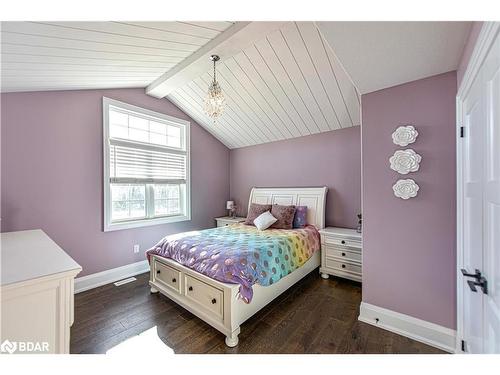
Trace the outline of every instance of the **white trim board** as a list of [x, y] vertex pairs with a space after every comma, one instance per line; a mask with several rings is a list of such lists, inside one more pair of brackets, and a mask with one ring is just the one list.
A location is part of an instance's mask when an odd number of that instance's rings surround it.
[[484, 22], [477, 39], [467, 67], [457, 93], [457, 97], [461, 98], [465, 97], [469, 89], [471, 88], [473, 81], [477, 74], [495, 39], [496, 35], [500, 29], [500, 22]]
[[147, 260], [142, 261], [100, 272], [81, 277], [75, 279], [75, 294], [120, 280], [143, 273], [148, 272], [150, 268]]
[[451, 353], [455, 353], [455, 341], [456, 331], [442, 326], [407, 315], [383, 308], [368, 303], [362, 302], [360, 308], [360, 314], [358, 320], [415, 340], [440, 349]]

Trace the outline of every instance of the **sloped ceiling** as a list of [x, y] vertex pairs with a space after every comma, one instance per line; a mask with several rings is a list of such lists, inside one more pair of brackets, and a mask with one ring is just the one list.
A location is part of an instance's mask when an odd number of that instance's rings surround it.
[[158, 77], [182, 61], [232, 25], [232, 22], [1, 22], [1, 92], [132, 87], [145, 87]]
[[[132, 87], [144, 87], [149, 95], [168, 98], [231, 149], [360, 125], [360, 94], [373, 91], [456, 69], [470, 28], [471, 22], [183, 22], [2, 22], [1, 27], [1, 92]], [[217, 76], [227, 101], [226, 113], [215, 123], [204, 114], [203, 102], [212, 76], [212, 67], [208, 57], [212, 53], [221, 54], [221, 61], [217, 66]]]
[[204, 112], [204, 98], [213, 73], [209, 71], [170, 93], [168, 98], [182, 109], [230, 148], [235, 148], [302, 136], [359, 125], [360, 121], [360, 107], [359, 98], [355, 88], [333, 52], [320, 33], [313, 22], [286, 22], [284, 26], [246, 47], [240, 52], [226, 59], [217, 65], [217, 78], [221, 85], [227, 101], [226, 111], [223, 116], [214, 123]]
[[317, 22], [318, 27], [334, 50], [357, 87], [361, 94], [367, 93], [457, 69], [468, 35], [472, 26], [472, 22]]

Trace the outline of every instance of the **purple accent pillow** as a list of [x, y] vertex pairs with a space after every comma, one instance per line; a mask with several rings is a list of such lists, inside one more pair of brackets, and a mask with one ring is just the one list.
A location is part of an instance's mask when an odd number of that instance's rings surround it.
[[293, 228], [304, 228], [307, 222], [307, 206], [296, 206], [295, 216], [294, 217], [293, 224]]
[[278, 220], [270, 227], [277, 229], [292, 229], [292, 226], [296, 208], [294, 205], [287, 206], [275, 204], [272, 205], [271, 214]]
[[246, 220], [244, 224], [250, 225], [254, 225], [254, 220], [263, 213], [271, 210], [271, 205], [269, 204], [260, 204], [252, 203], [250, 206]]

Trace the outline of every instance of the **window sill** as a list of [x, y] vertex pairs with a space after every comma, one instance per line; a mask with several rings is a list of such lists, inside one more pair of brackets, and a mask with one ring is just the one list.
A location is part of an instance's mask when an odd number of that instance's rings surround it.
[[136, 228], [164, 224], [180, 222], [192, 220], [191, 219], [190, 215], [181, 215], [177, 216], [163, 217], [158, 218], [148, 219], [143, 219], [131, 221], [118, 222], [112, 223], [105, 223], [103, 231], [106, 232], [120, 230]]

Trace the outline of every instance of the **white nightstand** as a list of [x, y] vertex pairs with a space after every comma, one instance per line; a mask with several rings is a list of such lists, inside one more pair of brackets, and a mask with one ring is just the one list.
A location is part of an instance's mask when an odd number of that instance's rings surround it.
[[233, 218], [228, 216], [224, 217], [215, 218], [215, 219], [217, 223], [217, 227], [220, 227], [230, 225], [232, 224], [244, 222], [246, 219], [245, 217], [237, 217]]
[[333, 275], [361, 282], [362, 280], [362, 238], [361, 234], [352, 229], [332, 227], [327, 227], [320, 230], [321, 240], [321, 264], [320, 271], [323, 278], [327, 279], [329, 275]]

